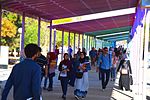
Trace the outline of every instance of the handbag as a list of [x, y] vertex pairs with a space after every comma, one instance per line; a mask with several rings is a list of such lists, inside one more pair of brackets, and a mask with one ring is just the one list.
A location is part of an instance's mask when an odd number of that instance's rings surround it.
[[81, 79], [83, 76], [83, 72], [76, 72], [76, 77], [77, 79]]
[[133, 78], [131, 74], [130, 77], [130, 85], [133, 85]]

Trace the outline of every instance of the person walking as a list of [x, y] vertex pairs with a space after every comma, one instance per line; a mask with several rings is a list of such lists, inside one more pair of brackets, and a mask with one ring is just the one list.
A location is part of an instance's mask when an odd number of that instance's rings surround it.
[[59, 66], [58, 70], [59, 68], [60, 73], [59, 74], [59, 78], [58, 79], [60, 80], [63, 93], [62, 98], [65, 100], [66, 100], [67, 90], [68, 86], [68, 82], [70, 78], [70, 73], [72, 69], [72, 65], [70, 59], [69, 61], [69, 57], [68, 53], [65, 53], [64, 55], [64, 59], [60, 62]]
[[54, 50], [56, 57], [56, 64], [58, 61], [59, 50], [57, 44], [55, 47], [55, 52]]
[[98, 60], [97, 64], [98, 62], [97, 66], [98, 64], [97, 71], [98, 69], [101, 73], [102, 81], [102, 90], [103, 92], [106, 87], [109, 81], [110, 76], [111, 62], [111, 57], [108, 53], [108, 49], [109, 48], [105, 47], [103, 48], [103, 52], [98, 59]]
[[46, 74], [47, 77], [48, 75], [49, 81], [48, 89], [47, 90], [49, 91], [53, 91], [53, 78], [55, 75], [55, 70], [57, 67], [57, 55], [56, 57], [55, 52], [48, 52], [47, 55], [48, 64], [48, 68], [45, 70], [47, 70], [46, 72], [47, 76]]
[[70, 59], [72, 59], [72, 53], [73, 51], [71, 45], [68, 47], [68, 54]]
[[[73, 87], [74, 87], [76, 77], [76, 73], [78, 69], [78, 67], [80, 64], [78, 57], [77, 53], [76, 55], [75, 53], [74, 56], [71, 60], [72, 66], [73, 67], [71, 71], [71, 76], [69, 81], [69, 85]], [[80, 55], [80, 54], [79, 53], [79, 55]]]
[[116, 77], [116, 70], [118, 61], [118, 57], [114, 54], [116, 53], [114, 51], [112, 54], [112, 61], [111, 74], [111, 81], [115, 81]]
[[47, 58], [41, 53], [42, 51], [41, 47], [39, 47], [39, 55], [35, 60], [37, 63], [38, 64], [40, 65], [41, 71], [42, 72], [41, 75], [41, 83], [44, 76], [45, 77], [44, 81], [44, 85], [43, 89], [46, 89], [47, 81], [47, 77], [44, 75], [46, 75], [45, 72], [47, 65]]
[[77, 59], [81, 58], [80, 57], [81, 50], [82, 49], [78, 48], [77, 55]]
[[[79, 98], [84, 99], [86, 96], [88, 91], [89, 85], [88, 75], [88, 71], [92, 69], [91, 68], [89, 61], [89, 58], [85, 56], [83, 52], [80, 53], [79, 63], [80, 63], [78, 67], [78, 69], [76, 73], [76, 78], [75, 87], [74, 94], [76, 99], [81, 99]], [[77, 74], [78, 72], [79, 74], [80, 75]]]
[[97, 53], [94, 47], [92, 47], [92, 49], [89, 53], [91, 60], [91, 66], [95, 66], [96, 58], [97, 57]]
[[14, 100], [27, 100], [29, 98], [33, 98], [33, 100], [40, 100], [41, 90], [41, 71], [40, 67], [34, 60], [38, 57], [39, 49], [37, 45], [35, 44], [28, 44], [25, 48], [24, 50], [26, 57], [23, 61], [19, 63], [14, 66], [6, 83], [4, 89], [2, 93], [2, 97], [1, 100], [7, 100], [7, 97], [10, 90], [13, 85], [14, 92], [13, 95]]
[[130, 90], [130, 85], [134, 84], [133, 83], [132, 74], [131, 76], [132, 72], [130, 61], [129, 59], [124, 59], [123, 61], [122, 59], [122, 64], [118, 67], [117, 72], [120, 72], [119, 84], [119, 88], [122, 90], [124, 90], [124, 87], [126, 91], [131, 91], [132, 92], [131, 88]]

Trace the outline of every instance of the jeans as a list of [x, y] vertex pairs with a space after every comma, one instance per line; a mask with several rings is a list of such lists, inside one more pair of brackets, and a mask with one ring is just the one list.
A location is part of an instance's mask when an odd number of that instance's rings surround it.
[[102, 78], [100, 70], [98, 74], [99, 74], [99, 80], [103, 79]]
[[63, 93], [63, 95], [66, 95], [67, 94], [68, 82], [68, 78], [66, 77], [61, 77], [60, 82], [61, 80], [61, 85]]
[[44, 80], [44, 86], [46, 89], [47, 83], [47, 79], [49, 79], [42, 74], [41, 77], [41, 83], [43, 79], [43, 77], [45, 77]]
[[73, 88], [74, 86], [76, 77], [75, 72], [76, 71], [72, 71], [70, 76], [69, 79], [69, 86], [70, 84]]
[[116, 68], [112, 68], [111, 71], [111, 78], [114, 79], [116, 78]]
[[48, 88], [53, 88], [53, 78], [55, 75], [55, 73], [50, 73], [52, 74], [49, 74], [48, 78], [49, 76], [49, 84]]
[[105, 70], [107, 69], [102, 69], [101, 67], [100, 72], [101, 70], [102, 83], [102, 89], [105, 89], [109, 81], [110, 75], [110, 69]]

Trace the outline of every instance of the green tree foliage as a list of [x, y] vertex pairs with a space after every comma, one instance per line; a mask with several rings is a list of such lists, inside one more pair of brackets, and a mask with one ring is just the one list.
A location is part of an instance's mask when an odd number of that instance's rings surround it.
[[37, 45], [37, 38], [38, 26], [37, 28], [38, 21], [34, 19], [26, 17], [25, 22], [26, 22], [25, 25], [25, 45], [26, 45], [30, 43], [36, 43]]
[[48, 50], [49, 42], [49, 38], [50, 30], [47, 26], [49, 25], [49, 23], [42, 21], [41, 24], [41, 36], [40, 34], [41, 38], [40, 37], [41, 41], [40, 43], [42, 47], [46, 47], [47, 51]]
[[[25, 27], [25, 45], [29, 44], [30, 43], [36, 43], [37, 45], [38, 41], [38, 23], [37, 19], [29, 18], [27, 17], [25, 21], [26, 22]], [[48, 47], [49, 43], [48, 44], [49, 40], [49, 29], [47, 28], [48, 24], [48, 23], [41, 21], [41, 26], [40, 33], [41, 31], [40, 36], [40, 43], [41, 47]]]
[[16, 33], [16, 30], [17, 28], [12, 22], [5, 18], [3, 18], [2, 21], [2, 32], [1, 33], [2, 37], [7, 37], [12, 38], [10, 37], [15, 37]]
[[3, 11], [2, 18], [2, 38], [1, 42], [3, 46], [4, 45], [9, 46], [10, 50], [14, 48], [18, 48], [19, 46], [19, 35], [17, 31], [18, 30], [18, 26], [16, 25], [22, 25], [20, 24], [21, 22], [20, 18], [21, 19], [19, 15], [6, 11]]
[[[7, 11], [3, 11], [2, 19], [3, 17], [2, 24], [2, 39], [1, 41], [3, 45], [6, 45], [10, 47], [10, 49], [19, 48], [20, 42], [20, 38], [21, 34], [18, 31], [18, 29], [22, 27], [22, 18], [21, 16], [14, 13], [9, 12]], [[37, 19], [30, 18], [26, 17], [25, 20], [25, 45], [29, 44], [30, 43], [36, 43], [37, 45], [38, 37], [38, 23]], [[48, 51], [49, 43], [49, 36], [50, 32], [49, 28], [46, 27], [49, 26], [49, 23], [42, 21], [41, 22], [41, 35], [40, 33], [41, 39], [40, 37], [41, 42], [40, 43], [42, 48], [45, 46]], [[59, 48], [62, 44], [62, 31], [57, 31], [56, 36], [56, 44]], [[71, 19], [66, 19], [64, 20], [60, 19], [55, 22], [55, 24], [69, 22], [73, 20]], [[64, 45], [67, 46], [68, 46], [68, 32], [65, 32], [64, 39]], [[74, 38], [74, 34], [71, 33], [70, 38], [70, 45], [73, 46]], [[54, 36], [53, 32], [52, 35], [53, 36]], [[52, 38], [53, 40], [53, 37]]]
[[[62, 31], [58, 31], [57, 29], [56, 36], [56, 44], [59, 48], [62, 44]], [[69, 33], [68, 32], [64, 32], [64, 46], [68, 46], [68, 35]], [[73, 46], [74, 38], [74, 34], [72, 33], [70, 33], [70, 45]]]

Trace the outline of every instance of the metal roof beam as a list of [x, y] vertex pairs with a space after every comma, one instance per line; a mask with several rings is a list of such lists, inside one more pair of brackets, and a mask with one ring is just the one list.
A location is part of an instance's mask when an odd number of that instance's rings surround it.
[[103, 37], [99, 39], [111, 39], [123, 37], [128, 37], [129, 35], [130, 34], [125, 34], [123, 35], [119, 35], [107, 37]]
[[127, 40], [128, 38], [129, 37], [126, 37], [122, 38], [117, 38], [105, 40], [103, 41], [116, 41]]
[[125, 37], [129, 37], [129, 34], [125, 34], [123, 35], [119, 35], [106, 37], [98, 38], [101, 39], [111, 39], [112, 37], [112, 39], [116, 38]]
[[101, 35], [95, 37], [97, 38], [110, 37], [111, 37], [123, 35], [128, 35], [129, 33], [129, 31], [124, 31], [126, 32], [121, 32], [109, 34]]
[[131, 30], [131, 26], [127, 26], [127, 27], [113, 28], [114, 29], [103, 30], [99, 31], [101, 30], [94, 32], [89, 32], [85, 33], [85, 35], [89, 35], [93, 36], [104, 35], [109, 34], [122, 32], [129, 31]]

